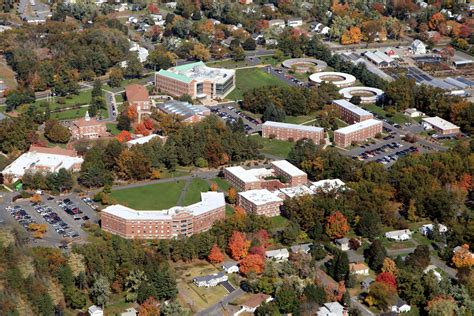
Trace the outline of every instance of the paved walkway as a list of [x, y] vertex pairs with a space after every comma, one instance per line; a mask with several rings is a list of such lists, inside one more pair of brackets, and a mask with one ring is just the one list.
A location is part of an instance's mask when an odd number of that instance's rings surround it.
[[181, 206], [183, 206], [183, 204], [182, 204], [188, 190], [190, 184], [192, 180], [190, 179], [186, 181], [185, 185], [182, 190], [181, 189], [180, 195], [176, 204], [176, 205]]

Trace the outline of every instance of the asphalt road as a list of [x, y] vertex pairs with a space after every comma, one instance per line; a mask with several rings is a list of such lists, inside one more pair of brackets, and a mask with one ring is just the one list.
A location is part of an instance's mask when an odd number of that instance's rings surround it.
[[197, 313], [196, 316], [220, 316], [225, 314], [225, 308], [227, 304], [235, 300], [241, 296], [245, 293], [242, 289], [238, 288], [236, 290], [229, 294], [225, 297], [219, 302], [209, 307], [208, 308]]

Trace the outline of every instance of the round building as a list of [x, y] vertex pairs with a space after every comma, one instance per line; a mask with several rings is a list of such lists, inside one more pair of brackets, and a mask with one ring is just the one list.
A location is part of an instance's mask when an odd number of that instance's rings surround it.
[[353, 97], [358, 96], [361, 98], [361, 103], [374, 103], [378, 101], [379, 99], [383, 97], [384, 91], [380, 89], [371, 87], [345, 87], [347, 88], [340, 89], [339, 92], [345, 99], [349, 100]]
[[309, 79], [312, 82], [319, 85], [323, 82], [333, 83], [336, 86], [340, 88], [347, 87], [354, 85], [356, 81], [356, 79], [353, 75], [345, 73], [339, 72], [321, 72], [319, 73], [315, 73], [310, 76]]
[[297, 72], [299, 73], [314, 72], [320, 72], [326, 69], [328, 65], [324, 61], [312, 58], [296, 58], [294, 59], [289, 59], [282, 62], [283, 67], [290, 69], [294, 69], [296, 73]]

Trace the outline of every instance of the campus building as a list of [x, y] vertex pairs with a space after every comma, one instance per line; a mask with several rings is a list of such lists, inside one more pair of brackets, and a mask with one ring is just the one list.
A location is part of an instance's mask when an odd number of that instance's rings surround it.
[[266, 121], [262, 126], [262, 138], [274, 138], [280, 140], [290, 140], [297, 141], [301, 139], [306, 138], [311, 139], [316, 144], [320, 144], [322, 139], [324, 139], [324, 129], [320, 127], [292, 124], [270, 121]]
[[308, 181], [307, 178], [307, 174], [303, 171], [298, 168], [285, 160], [275, 161], [271, 162], [271, 164], [275, 174], [284, 178], [288, 184], [292, 187], [306, 185]]
[[370, 119], [339, 129], [334, 132], [334, 141], [337, 147], [347, 147], [356, 142], [365, 141], [366, 139], [375, 137], [378, 133], [382, 133], [383, 128], [383, 124], [381, 121], [374, 119]]
[[156, 87], [162, 91], [174, 96], [180, 96], [187, 94], [194, 98], [205, 99], [223, 98], [235, 88], [235, 70], [215, 68], [207, 67], [202, 61], [198, 62], [174, 67], [167, 70], [161, 70], [155, 74], [155, 79]]
[[127, 239], [169, 239], [184, 236], [188, 237], [194, 234], [209, 230], [215, 222], [225, 218], [225, 201], [223, 193], [215, 192], [205, 192], [201, 194], [201, 201], [191, 205], [183, 207], [178, 206], [167, 210], [155, 211], [147, 211], [135, 210], [119, 204], [108, 206], [101, 213], [101, 224], [103, 230]]
[[147, 89], [145, 86], [138, 84], [131, 84], [125, 88], [125, 92], [128, 103], [132, 106], [135, 106], [137, 111], [138, 117], [138, 122], [140, 122], [143, 115], [151, 115], [151, 111], [152, 103], [150, 100], [149, 94]]
[[95, 117], [91, 118], [89, 115], [88, 111], [87, 111], [84, 118], [81, 118], [77, 120], [72, 121], [69, 128], [73, 139], [99, 139], [97, 138], [108, 136], [106, 125], [106, 123], [102, 121], [98, 121]]
[[52, 148], [35, 146], [32, 145], [28, 152], [24, 153], [4, 169], [2, 172], [6, 182], [13, 182], [22, 177], [27, 171], [31, 171], [35, 172], [39, 171], [52, 172], [57, 172], [62, 168], [71, 171], [78, 171], [80, 170], [83, 159], [77, 156], [77, 152], [73, 150], [64, 149], [57, 147]]
[[455, 134], [460, 132], [460, 127], [452, 123], [437, 116], [434, 117], [422, 118], [422, 124], [425, 129], [430, 130], [432, 129], [436, 131], [436, 133], [443, 135]]
[[206, 107], [198, 105], [194, 105], [187, 102], [173, 100], [166, 102], [161, 104], [157, 104], [157, 108], [164, 113], [169, 114], [177, 115], [181, 118], [183, 122], [188, 123], [194, 123], [199, 122], [205, 117], [210, 115], [210, 110]]
[[261, 180], [257, 176], [253, 174], [251, 170], [247, 170], [240, 166], [233, 167], [229, 167], [224, 169], [224, 176], [227, 181], [235, 188], [240, 191], [244, 191], [257, 189], [261, 189]]
[[273, 193], [266, 189], [258, 189], [238, 193], [237, 205], [241, 206], [247, 213], [252, 213], [265, 216], [271, 217], [280, 215], [280, 208], [283, 204], [283, 200], [276, 194], [278, 193]]
[[360, 122], [371, 119], [373, 119], [373, 114], [363, 109], [344, 99], [334, 100], [333, 104], [336, 108], [339, 118], [349, 124], [352, 124]]

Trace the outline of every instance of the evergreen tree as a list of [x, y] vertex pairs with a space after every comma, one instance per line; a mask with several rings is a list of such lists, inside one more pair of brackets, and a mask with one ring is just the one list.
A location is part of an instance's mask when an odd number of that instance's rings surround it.
[[365, 258], [368, 260], [368, 264], [370, 268], [376, 271], [380, 271], [380, 270], [383, 265], [384, 260], [387, 256], [387, 253], [385, 248], [384, 248], [379, 240], [374, 240], [364, 254]]
[[285, 112], [282, 108], [278, 107], [278, 109], [272, 102], [266, 109], [264, 113], [263, 114], [262, 120], [265, 121], [271, 121], [282, 122], [284, 121], [286, 117]]

